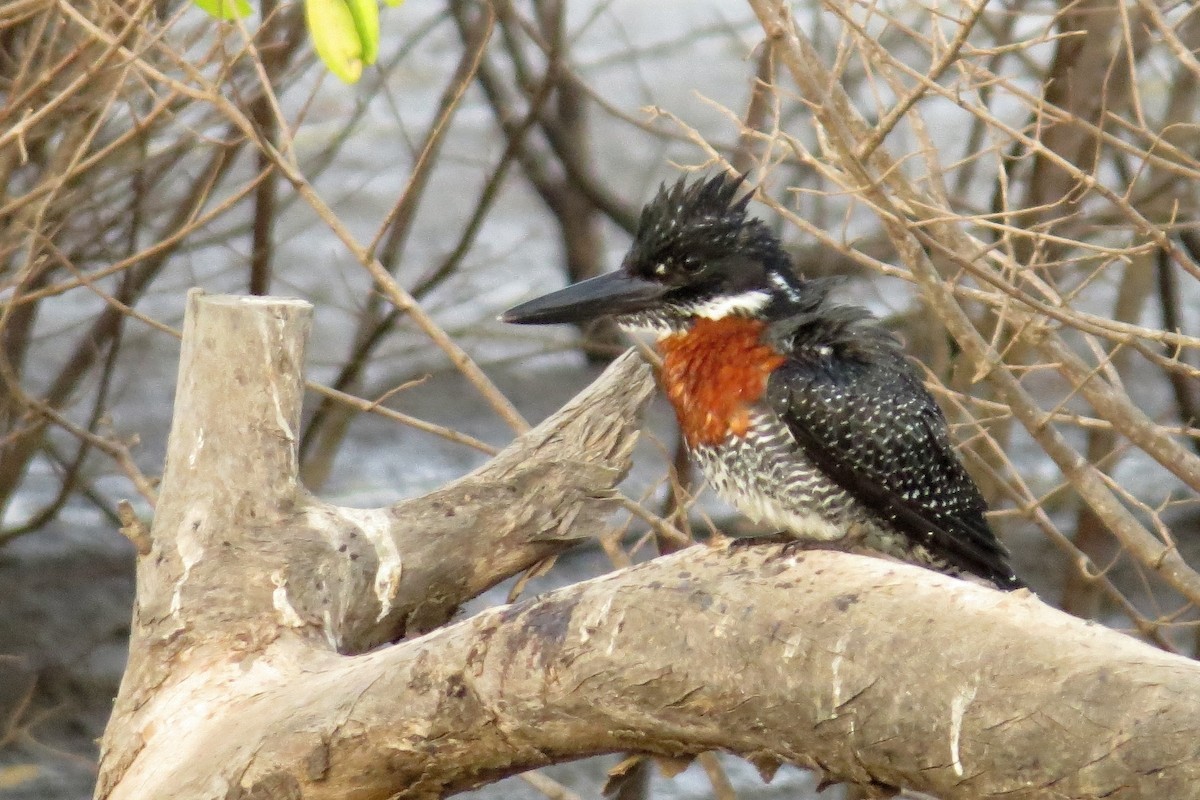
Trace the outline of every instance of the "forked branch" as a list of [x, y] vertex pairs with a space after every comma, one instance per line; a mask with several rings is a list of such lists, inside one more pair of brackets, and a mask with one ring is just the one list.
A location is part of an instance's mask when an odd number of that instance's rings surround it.
[[[605, 751], [640, 751], [680, 757], [720, 748], [745, 755], [767, 772], [784, 761], [817, 768], [833, 780], [922, 790], [946, 798], [1199, 797], [1200, 666], [1052, 610], [1025, 592], [1003, 593], [888, 561], [830, 552], [789, 553], [776, 545], [696, 547], [453, 624], [443, 624], [458, 603], [593, 530], [627, 464], [637, 411], [650, 393], [648, 369], [630, 356], [617, 361], [589, 390], [477, 472], [430, 496], [378, 510], [337, 509], [310, 497], [296, 482], [296, 440], [307, 305], [297, 301], [190, 295], [169, 457], [148, 554], [140, 558], [131, 660], [105, 740], [98, 798], [370, 798], [439, 796], [539, 766]], [[369, 652], [365, 649], [403, 634], [406, 639]]]

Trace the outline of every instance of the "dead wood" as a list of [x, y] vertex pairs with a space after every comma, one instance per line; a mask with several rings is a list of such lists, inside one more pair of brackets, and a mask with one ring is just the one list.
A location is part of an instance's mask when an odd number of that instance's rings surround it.
[[314, 499], [297, 484], [296, 442], [309, 305], [293, 300], [208, 297], [193, 291], [189, 299], [173, 430], [149, 551], [138, 560], [138, 598], [129, 666], [104, 744], [98, 798], [367, 798], [439, 796], [549, 763], [617, 749], [684, 757], [719, 748], [746, 755], [767, 772], [784, 761], [820, 769], [833, 779], [871, 786], [903, 786], [950, 798], [1200, 798], [1200, 666], [1056, 611], [1024, 592], [1006, 594], [883, 560], [826, 552], [787, 553], [776, 546], [695, 548], [446, 625], [458, 603], [595, 530], [628, 463], [637, 413], [651, 391], [648, 369], [631, 354], [617, 360], [594, 385], [479, 471], [428, 496], [381, 509], [344, 510]]

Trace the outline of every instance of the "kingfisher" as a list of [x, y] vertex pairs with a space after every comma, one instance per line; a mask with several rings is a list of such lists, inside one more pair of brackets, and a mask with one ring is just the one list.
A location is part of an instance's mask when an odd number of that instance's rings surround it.
[[662, 357], [661, 383], [675, 411], [690, 453], [718, 494], [745, 515], [801, 545], [879, 554], [1010, 591], [1023, 586], [1009, 564], [1009, 554], [985, 520], [986, 502], [953, 449], [945, 417], [897, 339], [867, 310], [830, 301], [831, 280], [798, 277], [781, 243], [764, 222], [747, 214], [750, 192], [739, 197], [743, 178], [723, 174], [662, 187], [641, 213], [632, 246], [618, 270], [568, 286], [510, 309], [500, 319], [519, 324], [577, 323], [608, 316], [626, 331], [654, 334]]

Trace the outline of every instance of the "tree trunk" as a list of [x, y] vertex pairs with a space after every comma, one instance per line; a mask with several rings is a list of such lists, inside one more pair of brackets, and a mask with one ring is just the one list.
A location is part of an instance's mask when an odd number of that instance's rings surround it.
[[777, 546], [697, 547], [447, 625], [457, 606], [474, 595], [598, 530], [615, 486], [627, 469], [637, 413], [652, 391], [648, 369], [631, 354], [618, 359], [592, 387], [475, 473], [425, 497], [381, 509], [345, 510], [312, 498], [296, 481], [296, 443], [309, 306], [293, 300], [210, 297], [190, 294], [168, 463], [148, 552], [140, 557], [130, 662], [103, 745], [98, 798], [370, 798], [438, 796], [541, 765], [607, 751], [630, 750], [679, 757], [719, 748], [746, 755], [767, 772], [783, 761], [824, 770], [828, 778], [871, 786], [906, 787], [948, 798], [1200, 798], [1200, 666], [1057, 612], [1026, 592], [1003, 593], [885, 560], [828, 552], [790, 552]]

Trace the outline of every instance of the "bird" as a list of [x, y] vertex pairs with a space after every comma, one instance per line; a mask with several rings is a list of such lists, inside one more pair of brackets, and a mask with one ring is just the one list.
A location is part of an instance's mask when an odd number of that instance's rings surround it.
[[738, 511], [800, 546], [848, 550], [891, 558], [1008, 591], [1024, 586], [1010, 565], [1010, 555], [986, 521], [987, 502], [953, 449], [946, 418], [896, 337], [869, 310], [831, 300], [832, 279], [798, 276], [779, 239], [763, 221], [747, 213], [752, 192], [742, 192], [745, 177], [724, 173], [662, 186], [641, 212], [630, 249], [618, 269], [515, 306], [501, 315], [502, 321], [520, 324], [579, 323], [608, 316], [626, 331], [652, 334], [663, 359], [659, 380], [674, 409], [688, 449], [710, 485]]

